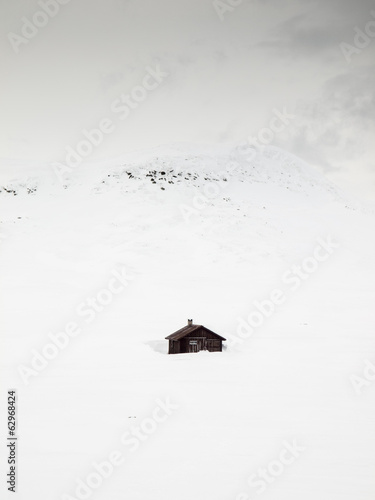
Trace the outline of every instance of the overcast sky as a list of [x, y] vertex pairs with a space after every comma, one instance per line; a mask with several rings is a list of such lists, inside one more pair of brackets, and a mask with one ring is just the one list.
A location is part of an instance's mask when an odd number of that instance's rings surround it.
[[[273, 135], [271, 143], [294, 153], [321, 169], [332, 179], [363, 197], [375, 199], [375, 107], [374, 103], [375, 75], [375, 0], [223, 0], [62, 0], [66, 4], [54, 4], [54, 0], [1, 1], [1, 31], [2, 35], [1, 158], [50, 161], [65, 159], [67, 146], [74, 148], [84, 138], [82, 130], [97, 128], [102, 119], [111, 120], [112, 130], [94, 150], [89, 159], [116, 157], [127, 151], [172, 142], [237, 143], [249, 137], [258, 137], [262, 129], [274, 123], [275, 109], [293, 115], [283, 129]], [[118, 101], [122, 94], [139, 96], [125, 118], [119, 111]], [[162, 75], [157, 86], [147, 79], [149, 89], [140, 90], [150, 67]], [[41, 5], [49, 3], [50, 14], [44, 14]], [[356, 28], [369, 33], [356, 38]], [[25, 18], [38, 27], [26, 26]]]

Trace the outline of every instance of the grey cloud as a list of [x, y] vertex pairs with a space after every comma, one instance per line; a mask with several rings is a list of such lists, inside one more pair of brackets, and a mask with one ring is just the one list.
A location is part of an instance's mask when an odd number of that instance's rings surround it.
[[351, 74], [340, 74], [328, 80], [317, 97], [309, 100], [301, 101], [297, 104], [295, 112], [297, 116], [296, 125], [292, 133], [288, 147], [297, 154], [328, 172], [342, 165], [352, 161], [350, 168], [355, 169], [356, 163], [372, 146], [375, 129], [374, 119], [375, 113], [375, 65], [370, 68], [359, 68]]
[[357, 2], [350, 0], [337, 0], [325, 2], [321, 1], [300, 0], [299, 4], [310, 8], [277, 24], [263, 41], [259, 42], [258, 46], [275, 50], [277, 52], [287, 53], [291, 56], [305, 56], [314, 54], [321, 56], [322, 51], [333, 49], [338, 53], [340, 43], [345, 42], [349, 43], [353, 41], [356, 26], [363, 28], [367, 22], [373, 19], [369, 13], [375, 9], [374, 0], [364, 0]]

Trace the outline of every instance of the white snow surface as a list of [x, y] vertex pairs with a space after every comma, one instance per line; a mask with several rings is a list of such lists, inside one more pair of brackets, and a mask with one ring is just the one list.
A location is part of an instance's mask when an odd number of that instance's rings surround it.
[[[353, 374], [363, 378], [367, 359], [375, 365], [374, 330], [375, 249], [373, 209], [348, 199], [317, 172], [292, 155], [270, 146], [252, 159], [251, 149], [180, 144], [127, 155], [109, 162], [83, 163], [59, 179], [51, 165], [6, 163], [1, 172], [1, 376], [3, 384], [0, 412], [6, 415], [6, 389], [18, 389], [18, 500], [84, 499], [77, 483], [96, 471], [92, 464], [102, 462], [116, 449], [124, 460], [98, 486], [92, 487], [85, 497], [97, 500], [139, 499], [188, 500], [244, 500], [258, 498], [284, 500], [373, 500], [375, 493], [375, 373], [368, 369], [366, 383], [357, 392], [353, 384]], [[267, 300], [276, 288], [286, 297], [248, 338], [226, 342], [224, 352], [168, 355], [166, 336], [185, 325], [188, 317], [227, 338], [238, 338], [239, 325], [256, 309], [253, 302]], [[51, 342], [49, 335], [63, 331], [73, 321], [81, 332], [24, 383], [19, 366], [31, 367], [32, 356]], [[273, 467], [285, 445], [294, 441], [304, 450], [269, 481], [261, 495], [249, 480], [261, 468]], [[310, 265], [320, 241], [335, 241], [335, 249], [293, 290], [283, 277], [297, 265]], [[98, 296], [110, 302], [89, 317], [78, 314], [77, 307]], [[108, 282], [125, 269], [129, 284], [108, 300]], [[178, 406], [163, 422], [150, 422], [159, 400]], [[143, 433], [136, 451], [120, 437], [139, 427]], [[0, 435], [5, 450], [6, 428], [4, 419]]]

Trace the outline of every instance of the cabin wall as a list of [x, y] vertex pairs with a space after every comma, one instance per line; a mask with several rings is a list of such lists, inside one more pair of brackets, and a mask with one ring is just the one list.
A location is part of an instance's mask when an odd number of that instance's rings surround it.
[[216, 335], [203, 328], [201, 328], [188, 334], [180, 340], [180, 352], [183, 353], [191, 352], [189, 344], [191, 340], [197, 341], [197, 350], [199, 351], [206, 349], [211, 352], [222, 352], [222, 340]]
[[169, 354], [176, 354], [181, 352], [180, 349], [180, 341], [170, 340], [169, 341]]

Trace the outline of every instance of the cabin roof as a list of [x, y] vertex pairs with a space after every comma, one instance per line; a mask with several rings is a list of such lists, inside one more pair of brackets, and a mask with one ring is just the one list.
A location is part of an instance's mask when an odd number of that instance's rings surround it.
[[188, 325], [182, 328], [168, 336], [164, 338], [170, 340], [179, 340], [198, 329], [202, 328], [207, 331], [216, 336], [220, 339], [224, 341], [226, 340], [225, 338], [210, 330], [202, 325], [197, 325], [191, 324], [193, 325]]

